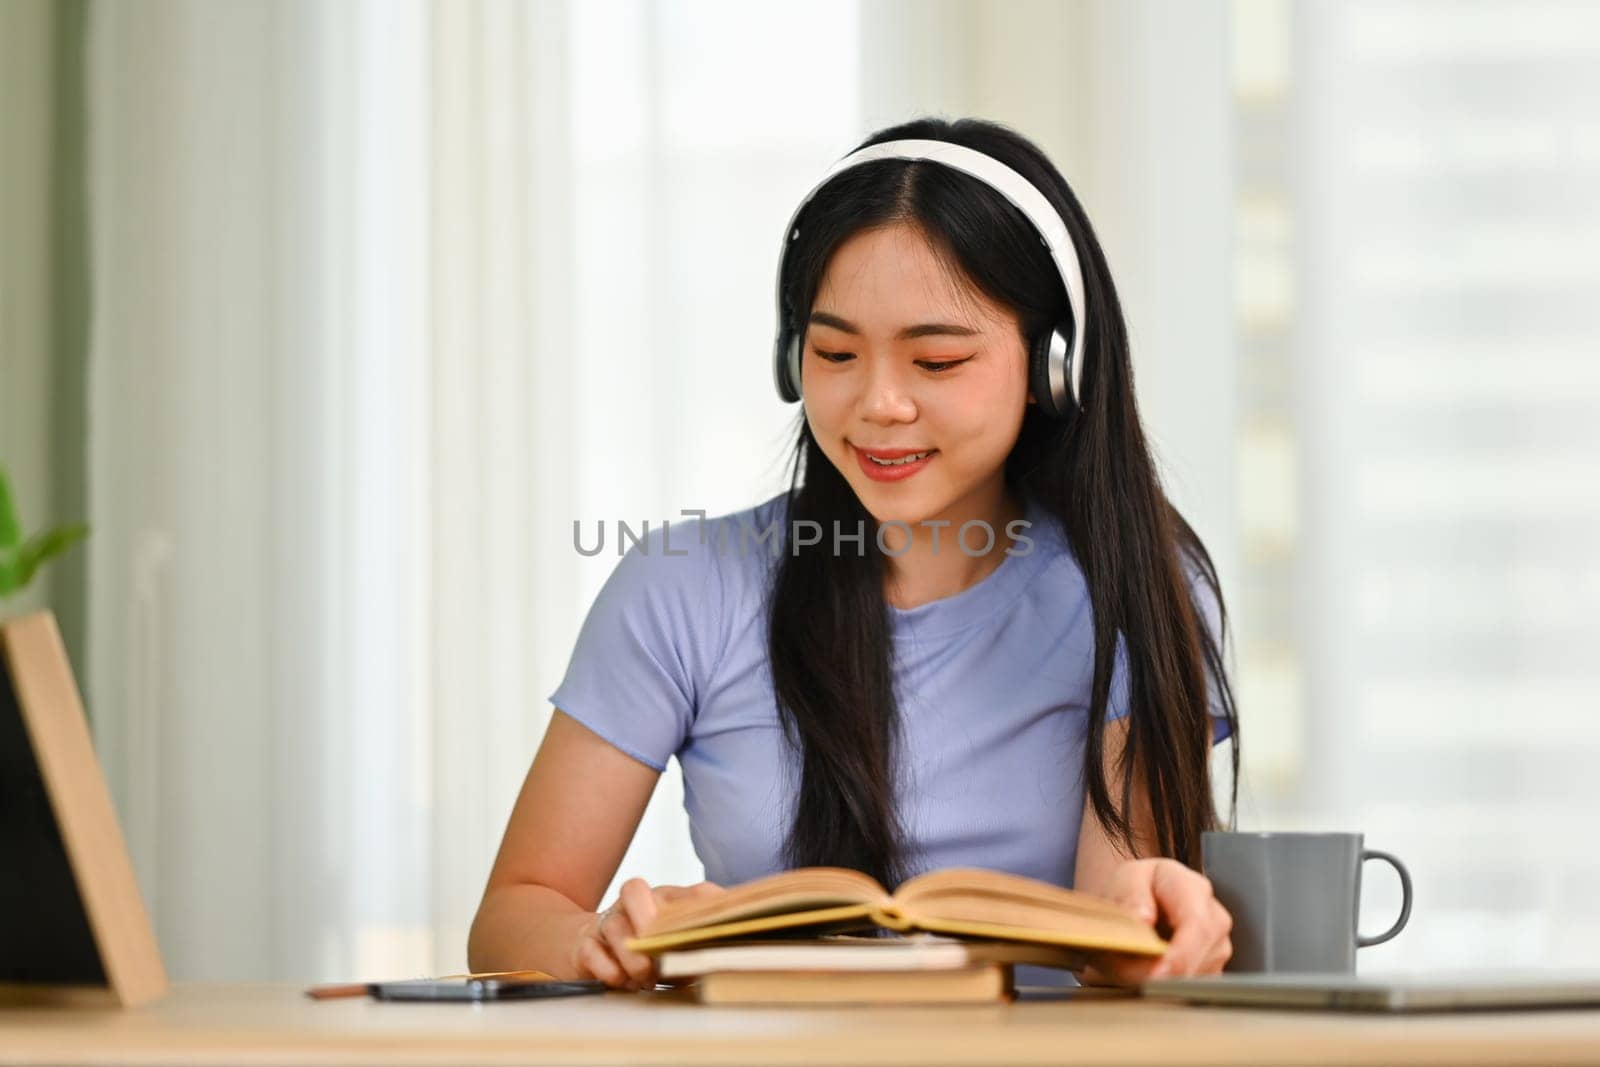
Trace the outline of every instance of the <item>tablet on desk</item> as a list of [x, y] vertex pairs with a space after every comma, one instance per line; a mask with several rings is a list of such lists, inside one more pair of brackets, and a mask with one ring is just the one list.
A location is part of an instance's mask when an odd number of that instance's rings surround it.
[[462, 979], [428, 979], [370, 983], [369, 989], [376, 999], [392, 1001], [440, 1001], [471, 1002], [568, 996], [604, 992], [607, 988], [603, 980], [562, 980], [515, 978], [466, 978]]
[[1318, 974], [1228, 974], [1210, 977], [1155, 979], [1143, 984], [1146, 996], [1172, 998], [1192, 1003], [1265, 1007], [1281, 1007], [1352, 1011], [1397, 1012], [1600, 1006], [1600, 971], [1511, 971], [1488, 968], [1469, 972], [1445, 972], [1367, 976]]

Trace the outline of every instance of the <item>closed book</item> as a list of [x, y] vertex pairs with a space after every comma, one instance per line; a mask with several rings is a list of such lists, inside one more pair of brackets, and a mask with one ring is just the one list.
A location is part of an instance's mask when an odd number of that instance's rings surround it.
[[708, 974], [698, 980], [696, 991], [701, 1003], [754, 1005], [815, 1004], [847, 1005], [997, 1003], [1013, 997], [1010, 966], [990, 963], [960, 969], [900, 972], [723, 972]]
[[1056, 946], [994, 941], [973, 941], [919, 934], [908, 937], [835, 937], [810, 940], [752, 941], [716, 944], [665, 951], [657, 957], [657, 972], [662, 979], [691, 977], [720, 972], [783, 971], [866, 972], [899, 972], [966, 969], [982, 963], [1021, 963], [1072, 970], [1084, 963], [1080, 952]]

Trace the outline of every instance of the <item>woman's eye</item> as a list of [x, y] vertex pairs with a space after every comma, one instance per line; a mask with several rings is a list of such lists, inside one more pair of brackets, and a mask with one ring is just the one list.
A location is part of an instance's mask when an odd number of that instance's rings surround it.
[[968, 357], [962, 359], [939, 361], [919, 361], [918, 365], [933, 373], [943, 373], [966, 362], [973, 357]]
[[[932, 373], [944, 373], [974, 357], [969, 356], [961, 359], [949, 360], [922, 360], [916, 361], [916, 365]], [[854, 359], [854, 353], [829, 352], [818, 349], [812, 349], [817, 357], [829, 363], [843, 363]]]

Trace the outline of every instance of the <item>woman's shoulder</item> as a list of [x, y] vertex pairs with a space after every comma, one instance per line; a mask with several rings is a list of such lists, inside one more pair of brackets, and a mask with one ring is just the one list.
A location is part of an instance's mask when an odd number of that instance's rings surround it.
[[[1029, 525], [1025, 533], [1031, 541], [1030, 551], [1042, 555], [1046, 580], [1030, 588], [1037, 595], [1046, 595], [1087, 604], [1089, 593], [1087, 575], [1058, 517], [1037, 502], [1030, 502], [1028, 510]], [[1212, 567], [1193, 552], [1179, 548], [1180, 568], [1186, 590], [1205, 622], [1215, 630], [1220, 628], [1221, 605]]]
[[1024, 525], [1019, 528], [1020, 536], [1012, 551], [1024, 552], [1036, 558], [1040, 580], [1029, 587], [1036, 590], [1043, 588], [1076, 598], [1086, 591], [1085, 579], [1059, 517], [1042, 502], [1030, 494], [1025, 499]]
[[[645, 523], [619, 524], [601, 534], [602, 549], [618, 557], [590, 606], [580, 634], [579, 659], [593, 651], [616, 667], [619, 658], [651, 664], [668, 674], [672, 689], [683, 696], [685, 708], [693, 708], [711, 683], [753, 596], [760, 596], [756, 548], [751, 547], [741, 554], [738, 547], [742, 529], [748, 542], [766, 529], [783, 502], [780, 496], [734, 511], [714, 515], [693, 511]], [[634, 674], [649, 673], [642, 665]]]
[[745, 555], [737, 551], [741, 545], [751, 546], [762, 551], [769, 557], [777, 555], [778, 551], [772, 547], [780, 540], [790, 498], [787, 491], [781, 491], [741, 510], [706, 517], [698, 524], [706, 540], [720, 556]]
[[[770, 546], [780, 528], [786, 495], [781, 493], [740, 510], [714, 514], [702, 509], [683, 509], [678, 515], [653, 522], [646, 519], [637, 530], [625, 523], [617, 523], [614, 546], [608, 546], [602, 529], [601, 548], [610, 547], [622, 561], [685, 560], [685, 570], [708, 569], [717, 561], [736, 556], [741, 542], [766, 550], [768, 555], [776, 555]], [[665, 566], [656, 566], [654, 570], [663, 571]]]
[[614, 543], [606, 546], [619, 555], [602, 595], [610, 599], [636, 603], [659, 623], [676, 623], [701, 629], [728, 620], [742, 600], [761, 588], [761, 580], [776, 557], [786, 494], [779, 494], [742, 509], [714, 514], [703, 511], [682, 511], [678, 516], [644, 524], [640, 530], [618, 528]]

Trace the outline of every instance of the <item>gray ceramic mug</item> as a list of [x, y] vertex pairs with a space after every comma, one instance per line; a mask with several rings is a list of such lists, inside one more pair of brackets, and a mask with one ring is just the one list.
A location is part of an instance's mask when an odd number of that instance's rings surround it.
[[[1388, 853], [1364, 849], [1360, 833], [1263, 833], [1205, 832], [1202, 838], [1203, 865], [1218, 900], [1233, 916], [1233, 955], [1224, 970], [1231, 972], [1291, 972], [1354, 973], [1356, 949], [1386, 942], [1398, 934], [1408, 922], [1412, 904], [1412, 882], [1401, 860]], [[1362, 865], [1370, 858], [1391, 863], [1402, 883], [1401, 915], [1389, 929], [1376, 936], [1363, 938], [1357, 929]]]

